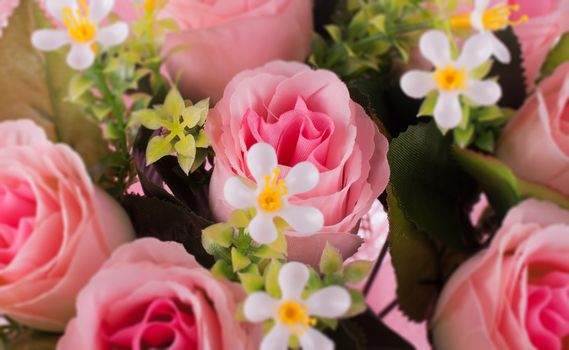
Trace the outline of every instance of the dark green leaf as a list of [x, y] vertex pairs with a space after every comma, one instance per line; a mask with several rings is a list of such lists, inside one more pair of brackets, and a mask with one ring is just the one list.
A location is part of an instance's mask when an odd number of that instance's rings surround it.
[[566, 32], [557, 43], [554, 48], [550, 51], [543, 64], [541, 68], [541, 73], [539, 79], [542, 80], [553, 74], [558, 67], [564, 63], [569, 61], [569, 32]]

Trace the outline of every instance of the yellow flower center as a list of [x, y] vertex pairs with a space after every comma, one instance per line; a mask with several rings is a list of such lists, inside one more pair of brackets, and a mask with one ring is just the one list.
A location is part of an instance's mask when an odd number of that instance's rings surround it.
[[75, 42], [83, 44], [87, 43], [93, 40], [96, 34], [97, 29], [96, 25], [89, 18], [90, 10], [84, 0], [79, 0], [79, 8], [74, 12], [71, 7], [63, 7], [63, 24], [67, 27], [69, 35]]
[[272, 176], [269, 175], [265, 176], [265, 183], [264, 187], [262, 191], [258, 197], [258, 204], [264, 211], [269, 212], [273, 212], [278, 210], [282, 208], [282, 197], [287, 194], [288, 190], [283, 179], [278, 179], [280, 172], [280, 168], [275, 168]]
[[434, 73], [434, 77], [440, 90], [452, 91], [465, 89], [467, 87], [467, 83], [468, 77], [466, 68], [458, 69], [448, 64], [445, 68], [437, 68]]
[[315, 326], [317, 322], [315, 318], [309, 317], [307, 307], [297, 302], [286, 300], [280, 306], [278, 312], [278, 317], [281, 322], [285, 325], [289, 327], [291, 331], [294, 335], [301, 336], [307, 328]]
[[[521, 24], [529, 19], [528, 15], [524, 15], [516, 21], [511, 21], [510, 18], [513, 12], [517, 12], [520, 8], [519, 5], [499, 5], [489, 9], [485, 10], [482, 16], [482, 22], [485, 30], [495, 31], [500, 30], [510, 25], [513, 26]], [[456, 15], [451, 17], [451, 27], [458, 29], [471, 29], [472, 25], [470, 15], [470, 13]]]
[[156, 5], [156, 0], [145, 0], [143, 4], [143, 7], [146, 12], [151, 12], [155, 9]]

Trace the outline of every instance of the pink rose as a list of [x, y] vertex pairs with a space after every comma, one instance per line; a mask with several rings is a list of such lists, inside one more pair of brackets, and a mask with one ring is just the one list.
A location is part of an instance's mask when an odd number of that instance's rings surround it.
[[74, 303], [76, 295], [108, 257], [113, 249], [122, 243], [131, 239], [134, 234], [130, 222], [121, 207], [104, 192], [93, 185], [79, 156], [67, 145], [50, 143], [42, 129], [29, 121], [21, 120], [0, 123], [0, 214], [0, 314], [5, 314], [26, 325], [43, 330], [60, 331], [75, 312]]
[[253, 330], [235, 320], [237, 305], [246, 296], [240, 287], [224, 280], [217, 280], [176, 242], [161, 242], [152, 238], [144, 238], [120, 247], [80, 293], [77, 302], [78, 316], [71, 321], [58, 345], [57, 350], [150, 349], [192, 350], [253, 349], [256, 345]]
[[564, 64], [557, 70], [555, 74], [542, 82], [533, 96], [529, 98], [508, 126], [498, 145], [498, 156], [520, 177], [528, 181], [540, 183], [569, 196], [569, 64]]
[[562, 349], [564, 341], [569, 334], [567, 323], [569, 319], [569, 222], [569, 212], [562, 210], [551, 203], [534, 200], [527, 200], [510, 211], [489, 248], [480, 252], [461, 266], [448, 281], [438, 302], [438, 306], [431, 324], [434, 337], [434, 344], [437, 349]]
[[360, 218], [368, 212], [374, 201], [385, 189], [389, 176], [389, 169], [386, 157], [388, 146], [387, 141], [361, 106], [351, 100], [347, 87], [334, 73], [324, 70], [312, 70], [305, 64], [276, 61], [257, 69], [242, 72], [231, 81], [225, 90], [223, 97], [211, 111], [206, 124], [206, 130], [216, 153], [215, 165], [210, 186], [210, 204], [216, 218], [226, 220], [232, 210], [223, 197], [224, 184], [229, 177], [235, 175], [252, 178], [245, 163], [246, 154], [252, 145], [261, 142], [270, 143], [276, 150], [282, 177], [286, 176], [291, 167], [303, 161], [311, 161], [321, 173], [319, 185], [311, 191], [291, 198], [292, 204], [316, 207], [325, 215], [324, 227], [320, 236], [291, 239], [293, 246], [289, 246], [289, 258], [310, 262], [319, 259], [319, 251], [327, 240], [343, 250], [347, 257], [356, 251], [361, 242], [356, 235], [338, 234], [356, 231]]
[[227, 83], [240, 71], [257, 67], [276, 59], [303, 61], [309, 55], [312, 26], [312, 0], [219, 0], [215, 1], [195, 0], [170, 0], [163, 11], [162, 16], [175, 19], [181, 28], [179, 32], [168, 34], [165, 44], [165, 52], [178, 46], [188, 46], [188, 49], [170, 57], [167, 62], [167, 67], [172, 77], [177, 77], [181, 72], [180, 89], [184, 94], [195, 100], [210, 97], [215, 101], [219, 100]]
[[555, 45], [557, 41], [563, 33], [569, 30], [569, 21], [566, 20], [569, 16], [569, 3], [565, 0], [509, 0], [509, 4], [516, 4], [520, 5], [520, 11], [512, 17], [515, 20], [524, 14], [530, 16], [528, 21], [514, 27], [514, 31], [521, 45], [523, 62], [529, 92], [533, 89], [535, 80], [537, 79], [542, 66], [549, 51]]

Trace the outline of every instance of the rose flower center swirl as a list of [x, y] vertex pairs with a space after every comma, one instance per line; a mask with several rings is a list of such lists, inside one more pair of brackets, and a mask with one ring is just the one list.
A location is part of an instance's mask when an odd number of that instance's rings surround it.
[[294, 335], [301, 336], [304, 332], [304, 331], [310, 327], [313, 327], [316, 323], [316, 319], [309, 317], [307, 307], [299, 303], [294, 301], [286, 300], [280, 306], [278, 310], [278, 319], [285, 325], [289, 327], [291, 331]]
[[258, 197], [258, 203], [260, 208], [267, 212], [274, 212], [278, 210], [282, 209], [282, 198], [287, 195], [288, 189], [285, 185], [285, 179], [278, 179], [280, 172], [280, 168], [275, 168], [272, 176], [266, 175], [264, 179], [265, 179], [265, 184], [262, 189]]
[[79, 0], [79, 8], [74, 12], [71, 7], [63, 7], [63, 24], [67, 27], [69, 35], [75, 42], [84, 44], [88, 43], [94, 39], [97, 31], [96, 24], [91, 21], [89, 17], [90, 13], [89, 7], [87, 5], [84, 0]]
[[444, 90], [451, 91], [462, 90], [467, 88], [467, 80], [468, 82], [467, 70], [466, 68], [458, 69], [448, 64], [445, 68], [437, 68], [433, 75], [438, 85], [439, 89]]

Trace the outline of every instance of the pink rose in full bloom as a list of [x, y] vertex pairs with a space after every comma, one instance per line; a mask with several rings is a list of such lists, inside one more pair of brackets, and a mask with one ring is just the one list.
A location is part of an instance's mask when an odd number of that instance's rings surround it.
[[562, 349], [569, 332], [567, 325], [569, 316], [569, 213], [550, 203], [531, 199], [524, 202], [511, 210], [488, 248], [480, 252], [465, 263], [454, 273], [444, 288], [431, 324], [434, 337], [434, 344], [437, 349], [513, 349]]
[[235, 318], [238, 303], [244, 299], [245, 294], [241, 287], [224, 280], [215, 279], [210, 272], [199, 265], [185, 250], [182, 245], [174, 242], [161, 242], [152, 238], [143, 238], [120, 247], [80, 293], [77, 302], [78, 316], [71, 321], [58, 345], [57, 350], [150, 349], [193, 350], [255, 349], [258, 345], [257, 330], [248, 324], [238, 322]]
[[540, 70], [549, 51], [556, 43], [563, 33], [569, 30], [569, 21], [566, 20], [569, 16], [569, 2], [565, 0], [509, 0], [508, 4], [516, 4], [520, 6], [520, 11], [513, 15], [511, 19], [515, 20], [524, 14], [528, 16], [529, 20], [521, 24], [514, 27], [514, 31], [521, 45], [522, 51], [523, 62], [527, 84], [529, 90], [533, 89], [535, 81], [538, 77]]
[[29, 121], [20, 120], [0, 123], [0, 215], [0, 314], [5, 314], [25, 325], [44, 330], [58, 331], [63, 330], [67, 322], [75, 313], [74, 304], [76, 295], [109, 256], [115, 247], [133, 238], [134, 234], [130, 221], [121, 207], [104, 192], [93, 185], [79, 156], [67, 145], [51, 143], [41, 128]]
[[543, 81], [538, 87], [536, 92], [515, 115], [498, 144], [498, 156], [520, 177], [525, 180], [542, 184], [569, 196], [569, 63], [558, 68], [554, 75]]
[[303, 61], [309, 55], [312, 26], [312, 0], [216, 0], [212, 1], [200, 0], [170, 0], [162, 11], [161, 16], [175, 19], [182, 30], [167, 35], [164, 52], [179, 46], [188, 46], [188, 50], [172, 55], [167, 61], [166, 65], [172, 77], [177, 77], [181, 72], [180, 88], [183, 93], [193, 99], [209, 97], [215, 102], [221, 97], [224, 88], [231, 78], [242, 70], [254, 68], [276, 59]]
[[356, 235], [346, 234], [355, 231], [361, 217], [367, 213], [375, 200], [385, 189], [389, 176], [389, 169], [386, 157], [388, 146], [387, 141], [361, 106], [351, 100], [347, 87], [334, 73], [324, 70], [312, 70], [305, 64], [276, 61], [257, 69], [242, 72], [231, 81], [225, 90], [223, 97], [211, 111], [205, 128], [216, 154], [215, 165], [210, 186], [210, 204], [216, 218], [226, 220], [232, 210], [224, 199], [223, 190], [226, 179], [235, 175], [252, 179], [245, 162], [247, 153], [251, 146], [260, 142], [271, 144], [276, 150], [281, 173], [284, 178], [293, 166], [303, 161], [311, 161], [320, 172], [320, 181], [317, 187], [311, 191], [291, 198], [292, 204], [316, 207], [324, 214], [324, 227], [320, 235], [289, 239], [289, 258], [311, 263], [317, 262], [320, 256], [319, 252], [327, 240], [342, 250], [346, 258], [354, 253], [360, 242]]

